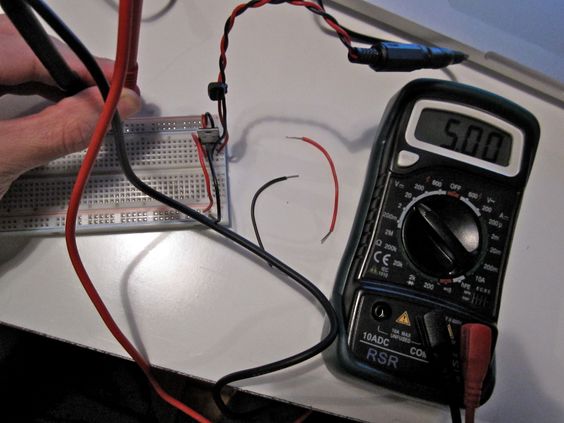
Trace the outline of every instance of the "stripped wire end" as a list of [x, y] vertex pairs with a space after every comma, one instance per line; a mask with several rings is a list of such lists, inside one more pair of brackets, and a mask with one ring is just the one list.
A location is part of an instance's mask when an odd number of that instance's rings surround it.
[[321, 240], [320, 243], [323, 244], [328, 238], [332, 233], [334, 231], [330, 230]]

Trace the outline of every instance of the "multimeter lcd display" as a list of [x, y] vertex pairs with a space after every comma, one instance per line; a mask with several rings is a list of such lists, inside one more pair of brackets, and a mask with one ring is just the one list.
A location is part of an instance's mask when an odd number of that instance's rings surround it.
[[511, 153], [512, 139], [510, 134], [484, 122], [464, 115], [443, 110], [426, 108], [422, 111], [415, 129], [415, 137], [420, 141], [454, 151], [505, 167], [509, 164]]

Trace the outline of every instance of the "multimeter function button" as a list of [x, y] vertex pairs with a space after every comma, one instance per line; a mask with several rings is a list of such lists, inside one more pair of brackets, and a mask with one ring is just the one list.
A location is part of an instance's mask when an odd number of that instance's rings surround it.
[[403, 150], [399, 152], [397, 159], [397, 166], [399, 167], [406, 168], [414, 165], [420, 159], [419, 155], [410, 151], [404, 150]]

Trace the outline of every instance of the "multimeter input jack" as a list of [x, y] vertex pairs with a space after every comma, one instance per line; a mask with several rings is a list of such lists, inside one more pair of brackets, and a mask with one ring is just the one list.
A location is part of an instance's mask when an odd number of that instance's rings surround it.
[[376, 302], [372, 307], [372, 315], [375, 320], [380, 321], [386, 320], [391, 317], [390, 316], [392, 311], [390, 306], [388, 303], [384, 302]]

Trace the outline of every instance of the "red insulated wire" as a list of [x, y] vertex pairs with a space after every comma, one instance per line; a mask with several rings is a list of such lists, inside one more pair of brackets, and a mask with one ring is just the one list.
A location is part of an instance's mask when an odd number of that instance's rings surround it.
[[[229, 28], [232, 28], [234, 24], [235, 20], [237, 16], [242, 10], [243, 9], [247, 7], [247, 4], [240, 4], [234, 8], [229, 18]], [[254, 8], [257, 8], [269, 3], [272, 0], [262, 0], [250, 7]], [[225, 52], [225, 40], [226, 39], [222, 38], [221, 43], [221, 47]]]
[[[352, 41], [346, 30], [334, 22], [328, 19], [324, 19], [329, 26], [341, 36], [349, 47], [352, 47]], [[234, 8], [228, 20], [228, 32], [231, 30], [235, 22], [236, 17], [241, 11], [247, 7], [247, 4], [242, 3]], [[292, 1], [287, 4], [298, 6], [315, 9], [321, 12], [326, 12], [319, 4], [308, 1]], [[226, 44], [225, 33], [220, 40], [220, 60], [224, 68], [227, 66], [226, 49]], [[249, 7], [253, 8], [257, 8], [265, 5], [271, 2], [271, 0], [263, 0]], [[223, 82], [221, 72], [218, 78], [218, 82]]]
[[150, 364], [126, 337], [115, 322], [94, 286], [81, 260], [76, 241], [76, 221], [79, 207], [83, 192], [110, 122], [115, 112], [125, 80], [130, 48], [133, 19], [133, 11], [136, 4], [136, 0], [121, 0], [119, 7], [119, 19], [118, 36], [115, 67], [108, 96], [98, 121], [93, 135], [73, 188], [66, 216], [65, 235], [68, 253], [73, 266], [85, 290], [102, 319], [114, 337], [144, 372], [150, 383], [160, 397], [169, 404], [186, 414], [198, 422], [208, 423], [210, 421], [166, 392], [157, 381], [151, 371]]
[[488, 372], [491, 360], [492, 342], [492, 332], [490, 328], [484, 324], [472, 323], [468, 323], [463, 325], [461, 329], [460, 348], [461, 368], [464, 381], [464, 391], [465, 423], [474, 423], [475, 415], [475, 410], [479, 407], [482, 391], [482, 386]]
[[124, 86], [135, 91], [139, 94], [140, 92], [137, 82], [138, 72], [138, 65], [137, 61], [140, 29], [141, 25], [143, 0], [136, 0], [133, 7], [132, 18], [133, 19], [130, 45], [130, 49], [128, 57], [128, 68]]
[[201, 126], [204, 130], [205, 129], [207, 128], [207, 118], [205, 114], [201, 114]]
[[[225, 30], [220, 42], [220, 70], [217, 81], [220, 83], [224, 82], [225, 69], [227, 65], [227, 59], [226, 55], [227, 47], [227, 36], [233, 27], [237, 16], [247, 8], [257, 8], [269, 4], [273, 0], [262, 0], [250, 6], [246, 3], [240, 4], [234, 8], [226, 24]], [[349, 50], [349, 57], [355, 57], [356, 55], [352, 46], [352, 41], [347, 31], [338, 24], [327, 17], [323, 17], [324, 21], [338, 34]], [[229, 135], [223, 114], [222, 102], [225, 102], [225, 99], [218, 102], [218, 114], [221, 122], [224, 128], [224, 138], [217, 151], [222, 151], [229, 141]], [[305, 7], [309, 9], [314, 9], [320, 12], [326, 13], [324, 9], [318, 4], [310, 1], [291, 1], [287, 3], [294, 6]]]
[[211, 186], [210, 177], [205, 164], [205, 158], [204, 151], [199, 138], [197, 134], [192, 133], [192, 137], [196, 145], [200, 164], [204, 176], [206, 189], [209, 200], [209, 204], [203, 211], [204, 213], [208, 211], [212, 208], [213, 204], [213, 197], [211, 191]]
[[[237, 16], [241, 11], [241, 10], [246, 8], [248, 4], [240, 4], [234, 8], [229, 18], [229, 25], [228, 27], [230, 31], [234, 24], [235, 20]], [[221, 37], [220, 46], [220, 61], [226, 66], [227, 62], [226, 53], [225, 55], [227, 49], [225, 44], [226, 40], [225, 35]], [[269, 3], [272, 0], [263, 0], [250, 7], [257, 8]], [[222, 83], [222, 78], [221, 73], [218, 77], [218, 81]]]
[[[334, 22], [328, 19], [324, 19], [329, 26], [345, 39], [346, 43], [350, 46], [352, 45], [352, 41], [347, 31], [340, 26]], [[307, 1], [293, 1], [289, 3], [292, 5], [313, 8], [322, 12], [326, 11], [318, 4], [313, 2]]]
[[323, 237], [321, 242], [324, 242], [328, 237], [334, 230], [336, 222], [338, 212], [339, 196], [339, 186], [338, 179], [335, 166], [333, 161], [331, 157], [324, 147], [317, 142], [307, 137], [286, 137], [292, 139], [298, 139], [303, 141], [315, 147], [323, 153], [327, 160], [331, 169], [331, 171], [334, 183], [334, 201], [332, 217], [329, 230], [327, 234]]

